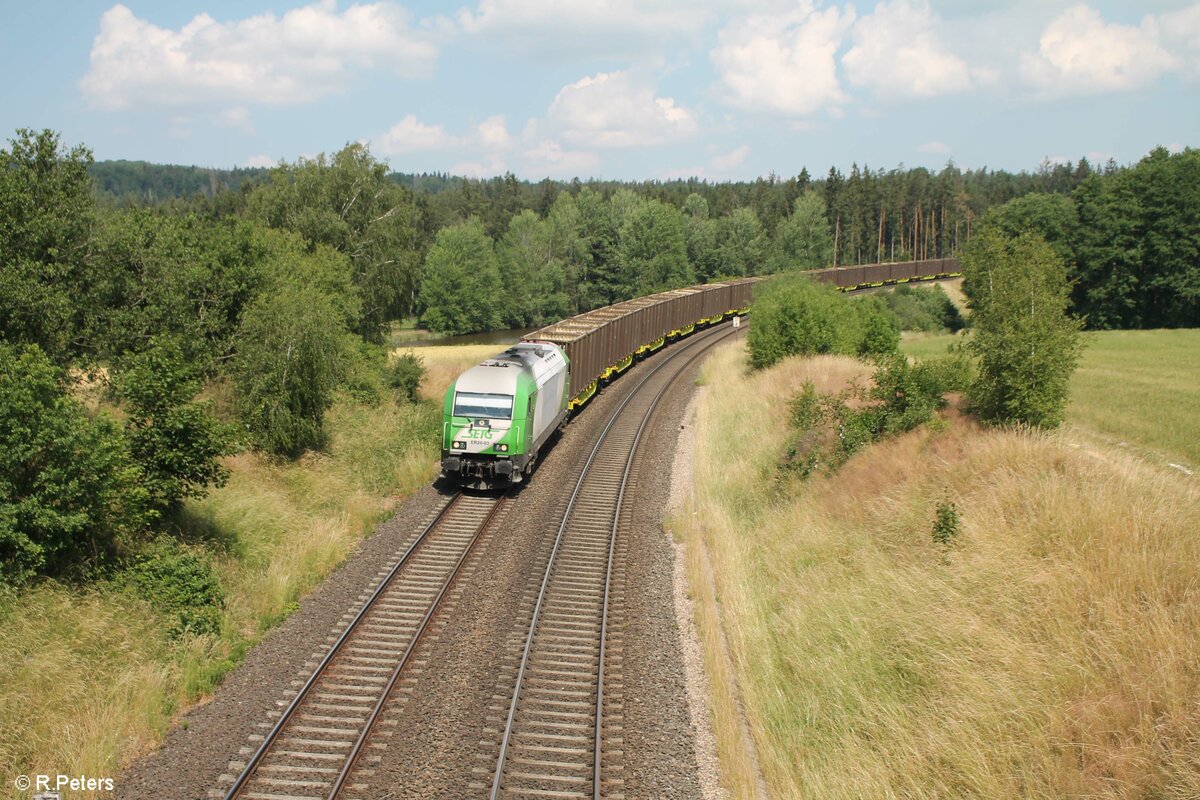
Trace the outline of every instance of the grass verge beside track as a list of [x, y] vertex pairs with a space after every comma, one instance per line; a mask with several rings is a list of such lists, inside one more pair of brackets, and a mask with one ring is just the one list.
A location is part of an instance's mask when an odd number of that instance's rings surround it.
[[437, 470], [436, 428], [439, 411], [432, 403], [409, 404], [386, 401], [375, 407], [339, 402], [326, 417], [330, 441], [325, 453], [310, 454], [296, 462], [279, 462], [251, 453], [229, 459], [232, 474], [227, 486], [188, 506], [184, 528], [196, 548], [211, 555], [225, 592], [221, 635], [171, 640], [164, 632], [168, 623], [158, 609], [105, 583], [82, 589], [47, 580], [16, 596], [0, 595], [0, 776], [4, 781], [0, 796], [9, 796], [17, 774], [61, 774], [116, 777], [122, 765], [158, 744], [175, 714], [201, 700], [254, 642], [292, 610], [299, 599], [328, 575], [401, 499], [432, 480]]
[[[697, 602], [717, 605], [732, 669], [768, 791], [772, 797], [1200, 797], [1200, 706], [1200, 590], [1200, 488], [1195, 479], [1070, 429], [1050, 434], [983, 429], [953, 412], [939, 430], [922, 429], [862, 450], [835, 475], [797, 483], [775, 479], [786, 442], [786, 398], [807, 379], [830, 391], [867, 370], [844, 358], [791, 359], [770, 370], [747, 374], [741, 345], [723, 346], [704, 368], [705, 381], [722, 391], [706, 392], [696, 408], [695, 498], [671, 524], [689, 548], [693, 587], [705, 586], [697, 564], [711, 564], [711, 591], [696, 589]], [[724, 774], [743, 775], [735, 715], [727, 711], [716, 723]], [[947, 548], [931, 536], [937, 505], [953, 501], [960, 516], [957, 537]], [[700, 611], [701, 638], [710, 649], [715, 639], [703, 624], [718, 613]], [[749, 796], [744, 776], [733, 787], [736, 797]]]

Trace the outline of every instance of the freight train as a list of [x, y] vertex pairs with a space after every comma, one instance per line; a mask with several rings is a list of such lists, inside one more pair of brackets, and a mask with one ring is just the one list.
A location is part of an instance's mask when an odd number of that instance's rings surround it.
[[445, 394], [442, 437], [442, 474], [462, 486], [479, 489], [501, 488], [525, 480], [532, 472], [541, 451], [553, 433], [607, 384], [638, 360], [675, 340], [734, 315], [747, 313], [756, 277], [663, 292], [586, 312], [531, 333], [521, 342], [467, 370]]
[[[525, 480], [532, 472], [541, 451], [551, 437], [608, 382], [616, 378], [640, 358], [693, 331], [749, 310], [754, 284], [763, 278], [743, 278], [649, 295], [580, 314], [528, 334], [522, 342], [466, 371], [445, 394], [442, 435], [442, 474], [462, 486], [481, 489], [499, 488]], [[918, 261], [843, 267], [808, 272], [813, 279], [833, 284], [844, 291], [873, 286], [957, 275], [960, 267], [954, 258]]]

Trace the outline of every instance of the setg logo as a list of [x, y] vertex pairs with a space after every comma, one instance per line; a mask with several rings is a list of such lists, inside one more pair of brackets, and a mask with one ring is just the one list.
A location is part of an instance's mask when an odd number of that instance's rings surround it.
[[462, 438], [474, 440], [485, 440], [489, 441], [493, 439], [493, 431], [489, 428], [472, 428], [465, 430]]

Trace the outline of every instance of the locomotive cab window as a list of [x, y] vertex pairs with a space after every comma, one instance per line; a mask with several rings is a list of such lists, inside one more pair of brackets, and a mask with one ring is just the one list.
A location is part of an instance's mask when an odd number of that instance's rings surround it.
[[513, 396], [509, 395], [484, 393], [456, 392], [453, 413], [456, 416], [475, 418], [482, 417], [496, 419], [512, 419]]

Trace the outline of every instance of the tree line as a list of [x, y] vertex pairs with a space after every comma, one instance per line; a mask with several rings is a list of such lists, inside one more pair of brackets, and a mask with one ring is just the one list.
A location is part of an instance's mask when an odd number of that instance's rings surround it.
[[[706, 280], [880, 259], [953, 254], [975, 236], [980, 219], [1002, 228], [1034, 228], [1057, 249], [1073, 282], [1073, 308], [1095, 326], [1196, 325], [1198, 213], [1197, 151], [1154, 151], [1135, 167], [1094, 170], [1085, 162], [1024, 173], [857, 169], [812, 180], [804, 170], [797, 177], [712, 185], [698, 180], [643, 183], [519, 181], [510, 175], [480, 182], [427, 175], [407, 186], [361, 144], [246, 176], [237, 188], [175, 196], [152, 205], [99, 192], [87, 148], [64, 145], [55, 132], [21, 130], [0, 153], [0, 570], [17, 579], [92, 557], [162, 525], [183, 502], [225, 479], [220, 456], [247, 445], [288, 457], [322, 445], [324, 413], [339, 394], [359, 403], [412, 394], [420, 367], [406, 360], [390, 366], [384, 343], [394, 320], [417, 315], [436, 331], [455, 332], [542, 324], [626, 298]], [[97, 387], [112, 415], [81, 404], [80, 387]], [[227, 399], [218, 414], [201, 390], [215, 385]]]

